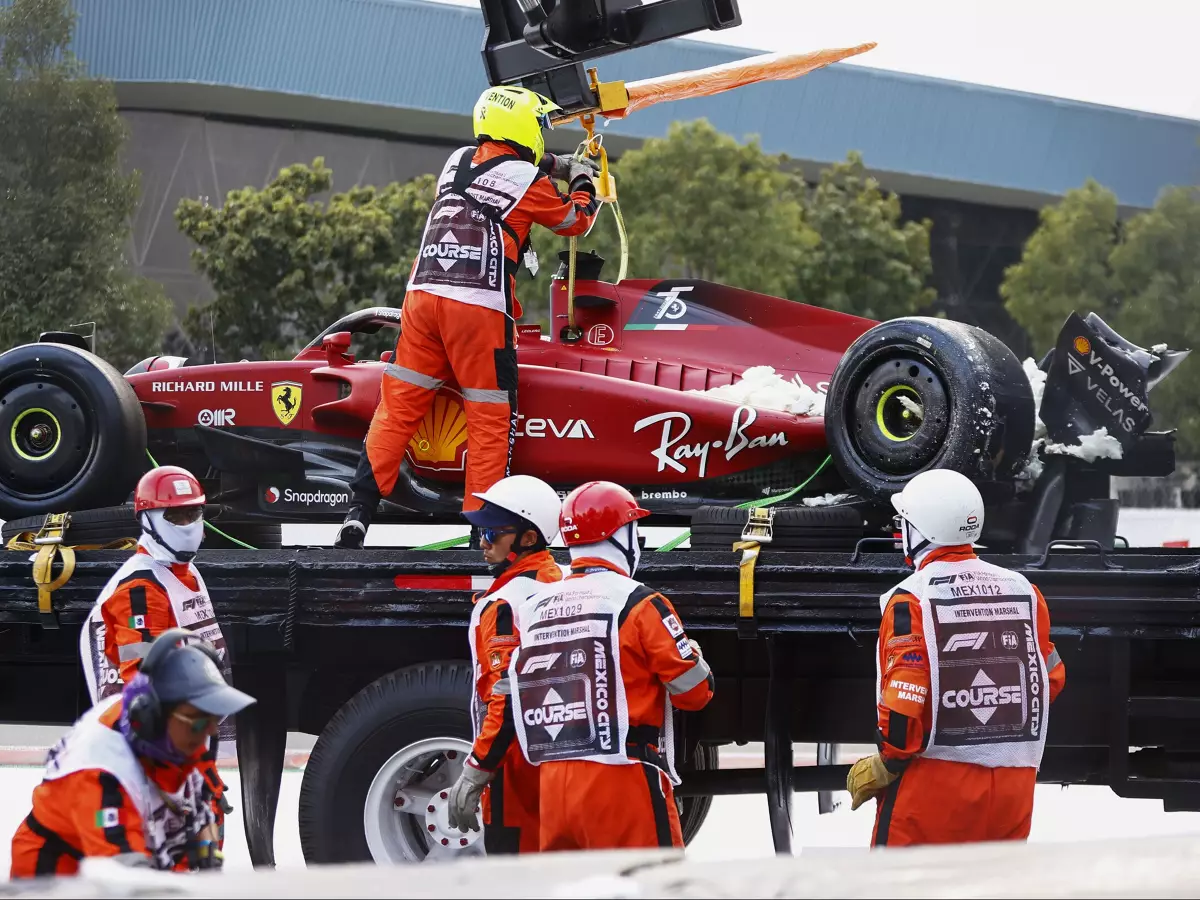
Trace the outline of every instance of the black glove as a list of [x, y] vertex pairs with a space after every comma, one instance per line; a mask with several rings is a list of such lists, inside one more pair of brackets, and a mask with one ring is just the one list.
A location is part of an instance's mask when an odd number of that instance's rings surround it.
[[556, 154], [546, 153], [545, 158], [545, 166], [550, 176], [559, 180], [571, 182], [578, 176], [583, 173], [594, 175], [599, 173], [599, 164], [589, 158], [579, 159], [570, 154]]

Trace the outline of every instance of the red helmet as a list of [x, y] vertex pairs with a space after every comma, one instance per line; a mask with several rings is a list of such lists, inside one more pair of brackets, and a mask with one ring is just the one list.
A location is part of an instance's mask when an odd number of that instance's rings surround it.
[[633, 495], [625, 488], [615, 483], [604, 481], [592, 481], [577, 487], [564, 499], [560, 519], [560, 531], [566, 546], [598, 543], [610, 537], [624, 525], [650, 515], [649, 511], [639, 507]]
[[139, 514], [145, 510], [204, 505], [206, 501], [204, 491], [197, 479], [188, 470], [175, 466], [160, 466], [145, 473], [139, 481], [135, 490], [135, 513]]

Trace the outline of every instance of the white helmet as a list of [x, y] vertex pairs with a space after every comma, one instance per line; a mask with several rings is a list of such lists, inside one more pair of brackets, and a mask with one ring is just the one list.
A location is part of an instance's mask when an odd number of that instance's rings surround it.
[[984, 519], [984, 502], [978, 489], [964, 474], [946, 469], [932, 469], [920, 473], [911, 479], [900, 493], [893, 494], [890, 499], [901, 518], [908, 522], [930, 544], [936, 546], [950, 546], [975, 543], [981, 535]]
[[[558, 536], [561, 501], [557, 493], [550, 485], [538, 478], [526, 475], [512, 475], [499, 480], [486, 491], [472, 494], [476, 498], [527, 520], [537, 528], [548, 545]], [[471, 521], [472, 513], [463, 513]]]

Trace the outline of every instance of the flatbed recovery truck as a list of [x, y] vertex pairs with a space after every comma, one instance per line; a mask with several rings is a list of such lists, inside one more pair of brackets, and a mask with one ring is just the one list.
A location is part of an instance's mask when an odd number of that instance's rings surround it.
[[[440, 847], [444, 826], [436, 795], [468, 747], [470, 666], [465, 632], [473, 593], [489, 580], [477, 553], [462, 551], [335, 550], [300, 547], [273, 551], [202, 551], [198, 559], [231, 650], [235, 683], [259, 699], [237, 722], [242, 813], [253, 863], [269, 866], [287, 731], [320, 735], [304, 774], [299, 829], [309, 863], [372, 859], [397, 862], [477, 847]], [[717, 682], [713, 702], [699, 714], [676, 714], [685, 834], [695, 835], [714, 795], [765, 792], [776, 851], [790, 852], [792, 792], [842, 790], [846, 765], [792, 766], [792, 743], [861, 744], [874, 742], [874, 655], [881, 594], [907, 575], [902, 559], [885, 541], [869, 539], [851, 552], [761, 550], [748, 592], [734, 551], [688, 550], [644, 554], [638, 577], [668, 595], [703, 645]], [[1068, 669], [1067, 687], [1053, 706], [1040, 782], [1108, 786], [1121, 797], [1161, 798], [1166, 810], [1200, 810], [1200, 658], [1190, 643], [1200, 634], [1200, 552], [1170, 548], [1109, 550], [1077, 542], [1035, 555], [981, 555], [1023, 573], [1042, 588], [1050, 608], [1053, 638]], [[51, 613], [40, 611], [27, 551], [0, 551], [0, 721], [67, 725], [89, 705], [78, 656], [79, 629], [103, 585], [125, 556], [114, 551], [80, 551], [71, 578], [53, 593]], [[762, 769], [718, 769], [720, 746], [762, 741]], [[430, 813], [413, 816], [402, 805], [426, 799]]]

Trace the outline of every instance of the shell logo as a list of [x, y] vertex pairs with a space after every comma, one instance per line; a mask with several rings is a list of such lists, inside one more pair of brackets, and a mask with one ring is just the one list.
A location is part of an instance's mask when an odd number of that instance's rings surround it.
[[415, 466], [419, 468], [461, 470], [465, 467], [465, 454], [467, 442], [467, 428], [465, 412], [460, 399], [452, 394], [438, 393], [431, 408], [419, 425], [408, 446], [408, 452]]
[[1090, 341], [1086, 337], [1080, 336], [1074, 339], [1073, 344], [1075, 350], [1082, 355], [1086, 355], [1090, 353], [1091, 349]]

